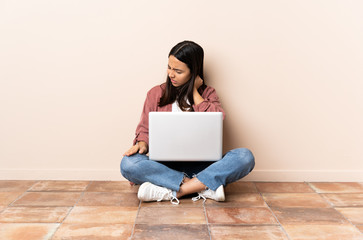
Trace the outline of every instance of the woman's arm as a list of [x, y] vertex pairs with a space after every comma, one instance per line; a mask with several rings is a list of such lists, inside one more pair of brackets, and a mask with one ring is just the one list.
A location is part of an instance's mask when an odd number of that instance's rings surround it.
[[222, 112], [223, 114], [223, 120], [225, 117], [225, 113], [222, 107], [215, 89], [211, 87], [207, 87], [204, 91], [201, 97], [204, 100], [199, 101], [195, 101], [195, 96], [193, 95], [195, 103], [194, 102], [193, 108], [195, 112]]
[[143, 110], [141, 114], [140, 121], [136, 128], [135, 135], [135, 137], [133, 141], [133, 146], [122, 155], [124, 156], [130, 156], [136, 153], [145, 154], [148, 152], [148, 115], [151, 110], [150, 104], [150, 100], [149, 91], [146, 98], [146, 99], [144, 103]]
[[149, 112], [156, 111], [157, 111], [158, 103], [159, 100], [162, 92], [162, 89], [160, 85], [156, 86], [149, 90], [146, 97], [141, 115], [139, 124], [137, 126], [135, 133], [135, 137], [133, 142], [133, 146], [134, 145], [138, 142], [144, 141], [147, 145], [149, 142]]
[[149, 112], [153, 111], [157, 111], [158, 102], [161, 94], [162, 90], [161, 86], [157, 86], [148, 91], [148, 92], [146, 97], [141, 115], [139, 124], [137, 125], [135, 133], [135, 137], [133, 141], [133, 145], [129, 150], [124, 153], [124, 156], [129, 156], [134, 154], [138, 152], [141, 154], [145, 154], [148, 152], [149, 132]]

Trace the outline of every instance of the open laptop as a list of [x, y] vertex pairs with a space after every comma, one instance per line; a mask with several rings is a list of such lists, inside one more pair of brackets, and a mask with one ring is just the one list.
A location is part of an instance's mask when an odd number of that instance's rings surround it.
[[222, 158], [223, 123], [223, 114], [220, 112], [149, 112], [149, 159], [159, 161], [216, 161]]

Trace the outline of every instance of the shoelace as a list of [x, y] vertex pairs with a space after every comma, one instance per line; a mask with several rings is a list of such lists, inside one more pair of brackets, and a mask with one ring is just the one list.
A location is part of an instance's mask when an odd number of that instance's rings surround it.
[[171, 198], [170, 200], [172, 204], [177, 205], [178, 205], [180, 201], [179, 202], [178, 198], [174, 197], [171, 192], [167, 191], [169, 192], [166, 192], [160, 196], [160, 197], [157, 201], [159, 202], [166, 198], [170, 197]]
[[200, 200], [202, 197], [204, 199], [203, 204], [206, 200], [206, 197], [200, 193], [199, 193], [197, 197], [193, 197], [192, 200], [193, 201], [195, 202], [196, 201]]
[[[179, 202], [178, 198], [177, 198], [173, 196], [172, 195], [170, 202], [171, 200], [171, 203], [175, 205], [179, 205]], [[175, 199], [175, 203], [174, 201]]]

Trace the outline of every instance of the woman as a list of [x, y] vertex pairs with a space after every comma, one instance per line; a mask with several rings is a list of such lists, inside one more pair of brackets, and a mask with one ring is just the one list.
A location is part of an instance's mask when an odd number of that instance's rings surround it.
[[206, 85], [204, 81], [203, 71], [204, 51], [199, 45], [191, 41], [183, 41], [172, 48], [169, 54], [167, 74], [167, 78], [165, 83], [152, 88], [147, 94], [140, 122], [137, 127], [133, 146], [125, 152], [121, 164], [121, 174], [131, 182], [141, 185], [138, 191], [138, 198], [143, 201], [156, 201], [169, 200], [175, 204], [179, 203], [178, 198], [189, 194], [198, 193], [198, 197], [192, 198], [194, 200], [210, 198], [216, 201], [225, 201], [224, 186], [242, 178], [251, 172], [254, 167], [254, 157], [248, 149], [242, 148], [232, 150], [225, 154], [222, 159], [216, 162], [158, 162], [150, 160], [146, 154], [148, 150], [148, 112], [153, 111], [170, 111], [221, 112], [225, 115], [218, 98], [215, 89]]

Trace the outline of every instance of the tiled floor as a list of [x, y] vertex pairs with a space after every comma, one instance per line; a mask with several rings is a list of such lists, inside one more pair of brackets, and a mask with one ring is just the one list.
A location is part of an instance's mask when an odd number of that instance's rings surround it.
[[194, 202], [189, 199], [181, 199], [181, 205], [173, 205], [167, 202], [140, 203], [136, 195], [138, 186], [131, 186], [126, 182], [75, 181], [0, 181], [0, 240], [43, 239], [65, 240], [70, 239], [102, 240], [115, 239], [240, 239], [267, 240], [272, 239], [307, 240], [316, 239], [320, 240], [329, 239], [355, 240], [363, 239], [363, 183], [284, 183], [262, 182], [237, 182], [226, 187], [226, 202], [215, 202], [211, 200]]

